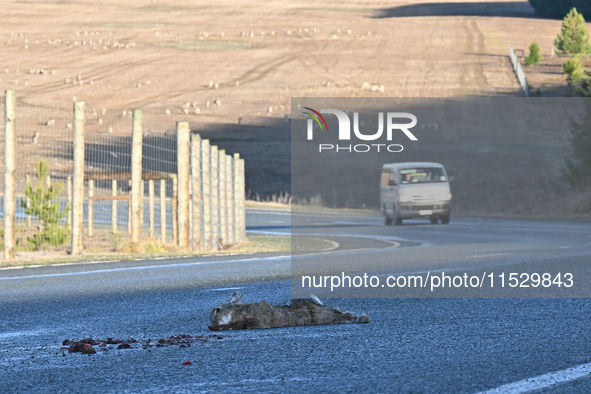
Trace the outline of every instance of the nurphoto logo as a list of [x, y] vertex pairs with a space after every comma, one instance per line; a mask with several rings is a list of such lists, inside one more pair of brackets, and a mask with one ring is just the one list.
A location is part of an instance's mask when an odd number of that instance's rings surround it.
[[[344, 111], [333, 109], [322, 109], [318, 111], [308, 107], [304, 107], [308, 112], [302, 112], [311, 118], [307, 120], [307, 140], [313, 140], [314, 134], [314, 120], [322, 131], [329, 131], [328, 126], [323, 114], [332, 114], [336, 116], [338, 123], [338, 137], [339, 141], [351, 141], [351, 122], [348, 114]], [[410, 113], [402, 112], [386, 112], [386, 135], [387, 141], [392, 141], [393, 135], [395, 130], [400, 130], [412, 141], [418, 140], [410, 129], [416, 126], [417, 122], [416, 116]], [[379, 152], [383, 148], [389, 152], [395, 153], [403, 151], [403, 146], [399, 144], [377, 144], [370, 144], [343, 145], [335, 144], [319, 144], [319, 152], [328, 151], [332, 151], [336, 152], [343, 151], [364, 153], [373, 150]], [[382, 137], [384, 130], [384, 112], [378, 112], [378, 130], [372, 134], [363, 134], [359, 128], [359, 112], [353, 112], [353, 132], [356, 138], [363, 141], [375, 141]], [[399, 123], [402, 118], [410, 121]]]

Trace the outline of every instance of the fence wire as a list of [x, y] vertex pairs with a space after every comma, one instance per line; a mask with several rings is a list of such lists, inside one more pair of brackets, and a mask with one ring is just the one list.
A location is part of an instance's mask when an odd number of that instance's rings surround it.
[[[17, 156], [16, 165], [16, 251], [54, 250], [69, 251], [71, 242], [74, 153], [74, 124], [73, 106], [17, 98], [16, 107], [17, 118], [16, 125]], [[132, 126], [133, 111], [112, 112], [102, 108], [85, 109], [84, 140], [83, 248], [88, 251], [109, 251], [126, 249], [132, 233], [131, 218]], [[221, 249], [244, 240], [244, 220], [237, 217], [244, 214], [244, 181], [243, 160], [227, 155], [195, 135], [190, 141], [191, 163], [189, 189], [189, 210], [186, 214], [189, 221], [189, 247], [194, 250], [212, 250]], [[174, 246], [178, 241], [178, 208], [177, 199], [179, 192], [177, 182], [178, 170], [176, 129], [146, 120], [142, 127], [142, 171], [140, 213], [140, 241], [154, 241], [163, 245]], [[4, 200], [4, 177], [0, 177], [0, 192]], [[4, 132], [0, 149], [4, 150]], [[4, 105], [0, 113], [4, 119]], [[4, 160], [0, 166], [4, 173]]]

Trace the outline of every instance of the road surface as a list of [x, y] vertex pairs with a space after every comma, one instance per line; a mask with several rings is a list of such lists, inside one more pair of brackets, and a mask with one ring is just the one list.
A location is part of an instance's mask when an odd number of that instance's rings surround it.
[[[459, 392], [474, 393], [498, 388], [498, 392], [560, 392], [591, 392], [591, 344], [588, 326], [591, 321], [591, 304], [588, 299], [366, 298], [321, 299], [327, 304], [371, 316], [371, 324], [288, 328], [223, 333], [224, 338], [199, 341], [188, 347], [169, 346], [144, 349], [136, 343], [128, 350], [112, 348], [90, 356], [60, 350], [63, 339], [102, 338], [133, 338], [142, 341], [182, 334], [211, 335], [207, 328], [211, 308], [226, 301], [233, 291], [244, 292], [243, 301], [285, 302], [291, 295], [291, 263], [307, 268], [337, 261], [343, 267], [382, 274], [444, 269], [530, 270], [545, 262], [544, 268], [581, 266], [591, 261], [591, 223], [494, 220], [453, 218], [449, 225], [432, 225], [425, 221], [408, 221], [403, 227], [383, 226], [379, 215], [336, 216], [328, 214], [292, 216], [280, 211], [248, 210], [247, 225], [250, 233], [307, 233], [332, 241], [332, 249], [319, 253], [256, 255], [234, 255], [84, 264], [0, 270], [0, 392], [274, 392], [281, 391], [330, 392]], [[373, 292], [359, 295], [374, 298]], [[192, 366], [180, 365], [190, 359]]]

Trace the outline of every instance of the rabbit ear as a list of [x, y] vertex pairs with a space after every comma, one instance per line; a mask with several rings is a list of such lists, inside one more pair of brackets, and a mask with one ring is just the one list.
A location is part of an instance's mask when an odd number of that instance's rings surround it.
[[240, 292], [235, 292], [237, 293], [233, 293], [229, 300], [229, 303], [237, 303], [242, 297], [242, 293]]

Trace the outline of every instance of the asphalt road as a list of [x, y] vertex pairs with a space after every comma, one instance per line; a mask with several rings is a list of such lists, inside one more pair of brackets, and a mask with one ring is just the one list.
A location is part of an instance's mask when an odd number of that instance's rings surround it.
[[[449, 225], [431, 225], [424, 221], [410, 221], [401, 227], [385, 227], [376, 215], [287, 215], [281, 212], [248, 211], [247, 226], [252, 233], [290, 233], [314, 236], [332, 241], [331, 249], [318, 253], [258, 255], [237, 255], [102, 263], [0, 270], [0, 392], [266, 392], [289, 391], [314, 392], [478, 392], [501, 387], [499, 392], [591, 392], [591, 350], [589, 330], [591, 311], [589, 299], [491, 298], [400, 298], [418, 296], [407, 289], [360, 289], [354, 298], [324, 299], [335, 295], [324, 289], [313, 289], [327, 304], [371, 316], [371, 324], [288, 328], [223, 333], [222, 339], [199, 340], [188, 347], [169, 346], [144, 349], [136, 343], [129, 349], [109, 349], [90, 356], [61, 351], [63, 339], [102, 338], [136, 339], [140, 342], [179, 334], [208, 335], [210, 309], [223, 302], [237, 289], [244, 293], [243, 301], [285, 302], [299, 288], [289, 278], [293, 272], [327, 273], [337, 268], [352, 274], [366, 272], [382, 276], [407, 273], [483, 271], [506, 272], [571, 268], [580, 270], [591, 261], [591, 224], [551, 222], [463, 219], [453, 218]], [[493, 294], [466, 293], [468, 297], [512, 295], [501, 290]], [[586, 293], [585, 284], [577, 286], [577, 295]], [[546, 296], [565, 296], [560, 291]], [[190, 359], [191, 366], [180, 365]]]

